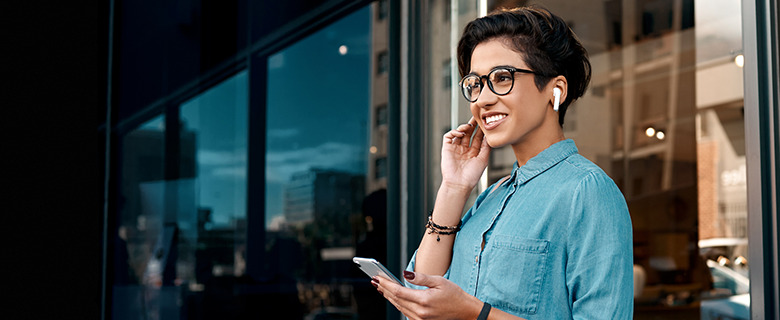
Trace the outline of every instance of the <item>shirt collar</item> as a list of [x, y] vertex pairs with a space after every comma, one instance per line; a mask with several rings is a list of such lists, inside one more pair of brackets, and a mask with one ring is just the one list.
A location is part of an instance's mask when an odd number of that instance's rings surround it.
[[523, 166], [519, 168], [517, 162], [514, 163], [512, 173], [508, 181], [517, 185], [526, 182], [550, 168], [554, 166], [561, 161], [579, 152], [573, 140], [567, 139], [558, 142], [550, 146], [532, 158]]

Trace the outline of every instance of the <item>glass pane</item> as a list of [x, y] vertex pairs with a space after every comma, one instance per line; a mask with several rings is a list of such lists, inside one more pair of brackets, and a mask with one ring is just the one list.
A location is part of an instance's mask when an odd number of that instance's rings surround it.
[[387, 21], [381, 12], [382, 7], [375, 3], [345, 17], [268, 58], [266, 182], [266, 248], [268, 276], [279, 284], [295, 287], [300, 306], [295, 318], [381, 319], [385, 317], [385, 301], [370, 284], [370, 279], [351, 263], [354, 256], [372, 257], [385, 262], [387, 238], [385, 229], [387, 169], [387, 88], [389, 60], [386, 41]]
[[[456, 42], [467, 23], [478, 16], [478, 1], [448, 0], [441, 1], [429, 0], [426, 6], [430, 12], [425, 27], [428, 31], [424, 42], [427, 47], [423, 51], [431, 63], [427, 63], [427, 84], [425, 89], [430, 118], [427, 128], [430, 146], [425, 160], [428, 164], [430, 171], [429, 183], [426, 187], [426, 210], [432, 211], [436, 193], [441, 182], [441, 173], [440, 169], [442, 136], [456, 124], [464, 123], [470, 119], [471, 115], [468, 107], [468, 103], [457, 86], [461, 78], [458, 71], [457, 58], [451, 54], [451, 48], [458, 44], [451, 41], [451, 37], [454, 33]], [[468, 203], [472, 204], [481, 189], [477, 188], [472, 193]]]
[[[182, 154], [193, 156], [196, 164], [195, 173], [197, 180], [196, 192], [199, 209], [207, 220], [202, 222], [204, 231], [229, 227], [234, 228], [246, 215], [247, 130], [248, 123], [247, 118], [247, 71], [242, 71], [231, 78], [181, 105], [180, 114], [181, 124]], [[182, 162], [186, 162], [186, 157], [182, 155]], [[189, 150], [190, 145], [194, 147], [193, 151]]]
[[[569, 108], [563, 130], [566, 137], [575, 140], [581, 154], [597, 164], [615, 180], [628, 202], [634, 230], [635, 278], [635, 318], [726, 319], [749, 319], [747, 232], [743, 99], [740, 1], [720, 0], [715, 2], [698, 0], [661, 1], [650, 0], [568, 1], [516, 1], [488, 1], [488, 12], [499, 8], [538, 4], [551, 10], [566, 20], [588, 50], [594, 73], [587, 94]], [[462, 1], [430, 1], [430, 67], [428, 71], [431, 115], [429, 166], [438, 169], [441, 135], [450, 128], [451, 114], [458, 113], [458, 123], [469, 119], [468, 105], [447, 98], [448, 88], [436, 82], [446, 78], [446, 73], [437, 68], [448, 65], [451, 32], [458, 38], [463, 27], [450, 31], [448, 19], [455, 18], [445, 12]], [[488, 173], [488, 183], [493, 183], [508, 173], [516, 160], [510, 147], [492, 151]], [[432, 170], [428, 197], [432, 200], [439, 183], [438, 170]], [[459, 25], [475, 17], [459, 16]], [[445, 112], [449, 106], [457, 107], [453, 112]]]
[[[158, 116], [123, 137], [121, 176], [122, 186], [116, 249], [117, 254], [113, 309], [113, 319], [169, 319], [188, 318], [187, 313], [196, 312], [207, 318], [217, 315], [208, 312], [215, 303], [205, 297], [225, 289], [219, 280], [242, 276], [244, 264], [246, 205], [247, 79], [246, 72], [242, 72], [179, 106], [179, 134], [174, 137], [166, 136], [177, 130], [166, 131], [164, 116]], [[165, 161], [176, 156], [178, 161]]]
[[[219, 302], [208, 298], [218, 293], [235, 291], [234, 281], [244, 275], [246, 255], [247, 151], [248, 124], [247, 120], [248, 92], [247, 71], [243, 71], [180, 105], [180, 178], [176, 181], [180, 190], [185, 190], [186, 215], [180, 215], [178, 219], [179, 234], [177, 279], [182, 282], [185, 311], [204, 315], [204, 318], [222, 317], [231, 307], [235, 313], [234, 303]], [[239, 299], [237, 294], [222, 296], [223, 299]]]
[[155, 249], [162, 240], [163, 230], [164, 195], [154, 188], [164, 179], [165, 122], [162, 115], [150, 120], [122, 137], [120, 151], [121, 155], [119, 183], [120, 195], [117, 199], [117, 228], [113, 234], [114, 248], [114, 284], [112, 292], [112, 319], [140, 319], [150, 315], [143, 310], [150, 302], [146, 293], [148, 288], [159, 288], [162, 284], [162, 280], [151, 276], [152, 271], [160, 269], [160, 263], [153, 263]]

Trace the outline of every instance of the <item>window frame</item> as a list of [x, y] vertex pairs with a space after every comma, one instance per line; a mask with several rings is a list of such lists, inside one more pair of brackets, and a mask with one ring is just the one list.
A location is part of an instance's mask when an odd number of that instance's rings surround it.
[[778, 2], [770, 0], [758, 0], [754, 1], [742, 1], [743, 44], [745, 61], [755, 61], [744, 65], [744, 98], [747, 176], [748, 228], [749, 253], [751, 261], [750, 281], [751, 319], [775, 319], [779, 316], [780, 292], [778, 269], [780, 242], [778, 242], [778, 199], [778, 177], [780, 166], [778, 159], [780, 152], [780, 132], [778, 126], [778, 96], [780, 89], [778, 78], [778, 65], [780, 61], [778, 54]]

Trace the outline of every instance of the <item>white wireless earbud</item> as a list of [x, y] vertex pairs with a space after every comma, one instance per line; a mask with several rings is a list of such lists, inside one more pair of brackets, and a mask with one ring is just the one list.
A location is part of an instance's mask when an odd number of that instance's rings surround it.
[[553, 90], [554, 98], [554, 111], [558, 111], [560, 103], [561, 89], [557, 87], [556, 86]]

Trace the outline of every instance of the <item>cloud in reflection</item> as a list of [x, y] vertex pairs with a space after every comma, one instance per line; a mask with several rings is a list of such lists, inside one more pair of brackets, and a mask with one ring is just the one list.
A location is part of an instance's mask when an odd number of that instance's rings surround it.
[[286, 183], [294, 173], [302, 172], [312, 168], [331, 169], [357, 173], [364, 173], [365, 154], [364, 150], [355, 145], [333, 142], [328, 142], [314, 147], [295, 150], [277, 151], [269, 151], [267, 155], [266, 178], [268, 182], [277, 182]]

